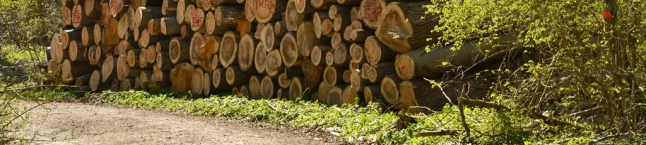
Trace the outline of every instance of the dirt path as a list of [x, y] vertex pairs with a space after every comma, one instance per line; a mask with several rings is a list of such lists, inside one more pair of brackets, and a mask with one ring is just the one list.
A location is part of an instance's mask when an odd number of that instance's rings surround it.
[[34, 110], [24, 130], [19, 133], [28, 138], [34, 137], [32, 144], [158, 144], [278, 144], [340, 144], [329, 137], [320, 138], [321, 134], [303, 129], [290, 129], [253, 123], [248, 121], [229, 120], [221, 117], [208, 117], [192, 116], [168, 112], [154, 111], [97, 104], [63, 103], [50, 103], [48, 109], [39, 108]]

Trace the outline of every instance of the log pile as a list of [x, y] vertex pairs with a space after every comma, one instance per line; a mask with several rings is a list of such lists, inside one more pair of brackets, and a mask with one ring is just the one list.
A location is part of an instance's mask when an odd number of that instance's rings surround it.
[[[438, 22], [438, 16], [425, 16], [425, 0], [388, 3], [384, 0], [161, 0], [76, 0], [72, 3], [62, 0], [63, 26], [54, 36], [48, 49], [48, 76], [56, 83], [73, 84], [91, 91], [140, 89], [157, 90], [169, 88], [174, 91], [191, 93], [205, 96], [227, 92], [245, 95], [251, 98], [266, 99], [276, 98], [316, 100], [327, 104], [360, 103], [373, 101], [391, 105], [401, 109], [419, 105], [418, 100], [433, 98], [426, 95], [431, 88], [430, 83], [420, 83], [421, 78], [435, 78], [450, 68], [438, 67], [439, 61], [449, 56], [449, 46], [434, 49], [428, 54], [422, 48], [435, 41], [426, 41], [427, 38], [436, 38], [442, 34], [429, 32]], [[474, 50], [475, 42], [469, 42], [457, 53], [458, 57], [451, 62], [455, 65], [466, 65], [484, 58]], [[488, 45], [494, 51], [500, 51], [505, 48]]]

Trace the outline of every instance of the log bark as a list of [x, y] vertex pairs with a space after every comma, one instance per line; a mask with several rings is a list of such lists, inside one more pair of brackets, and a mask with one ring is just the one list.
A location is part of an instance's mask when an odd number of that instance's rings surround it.
[[219, 57], [221, 65], [226, 68], [232, 65], [233, 65], [237, 64], [236, 60], [236, 56], [238, 48], [238, 42], [240, 39], [240, 35], [237, 33], [233, 31], [229, 31], [224, 34], [224, 35], [220, 44]]
[[331, 87], [336, 85], [337, 84], [341, 84], [343, 80], [343, 74], [344, 70], [343, 69], [339, 69], [332, 67], [326, 67], [323, 73], [324, 80], [323, 78], [323, 80], [325, 84]]
[[[375, 31], [370, 29], [355, 29], [350, 32], [349, 40], [347, 41], [354, 42], [363, 42], [370, 36], [375, 35]], [[356, 21], [354, 22], [358, 22], [358, 23], [360, 22]]]
[[275, 76], [279, 74], [283, 69], [283, 62], [282, 57], [280, 54], [278, 50], [273, 50], [267, 54], [267, 57], [265, 61], [265, 72], [270, 76]]
[[276, 93], [279, 88], [280, 88], [278, 85], [276, 80], [268, 76], [264, 76], [266, 77], [263, 77], [260, 84], [261, 84], [260, 89], [261, 87], [261, 97], [264, 99], [269, 99], [276, 98]]
[[140, 73], [141, 69], [137, 68], [130, 68], [127, 64], [127, 55], [125, 54], [120, 54], [117, 60], [117, 78], [121, 81], [122, 81], [127, 78], [136, 77], [140, 75]]
[[243, 4], [245, 3], [240, 3], [236, 0], [208, 0], [206, 1], [210, 1], [211, 5], [211, 7], [212, 9], [218, 6], [223, 5], [232, 5], [239, 4]]
[[239, 66], [231, 66], [226, 69], [226, 80], [229, 85], [238, 86], [248, 83], [251, 77], [252, 76], [246, 73], [243, 73]]
[[[281, 38], [288, 32], [287, 25], [285, 21], [279, 21], [275, 23], [274, 24], [274, 33], [276, 38]], [[284, 18], [285, 19], [287, 16], [284, 17]], [[279, 41], [274, 41], [277, 42]]]
[[[277, 82], [278, 80], [278, 85], [282, 88], [289, 88], [289, 86], [291, 82], [291, 78], [287, 77], [288, 76], [284, 73], [280, 73], [282, 74], [278, 75]], [[287, 92], [286, 94], [288, 94]]]
[[136, 8], [134, 19], [134, 27], [145, 28], [149, 27], [148, 26], [148, 22], [153, 19], [158, 19], [163, 17], [161, 7], [152, 7], [148, 6], [150, 7], [140, 7]]
[[247, 72], [249, 71], [256, 72], [254, 65], [254, 61], [255, 49], [257, 43], [258, 45], [258, 41], [253, 39], [250, 34], [244, 34], [241, 39], [238, 47], [240, 52], [237, 53], [238, 57], [238, 62], [240, 67], [242, 71]]
[[178, 5], [178, 1], [172, 0], [163, 0], [162, 6], [162, 10], [161, 10], [163, 15], [166, 16], [172, 16], [176, 15], [178, 8], [177, 10]]
[[60, 29], [59, 32], [60, 36], [60, 40], [59, 38], [61, 44], [60, 45], [62, 49], [67, 49], [69, 45], [69, 42], [76, 40], [81, 40], [82, 38], [82, 30], [70, 29], [66, 30]]
[[176, 18], [177, 17], [165, 17], [161, 18], [161, 23], [160, 25], [161, 33], [168, 36], [177, 35], [181, 33], [181, 26], [178, 22]]
[[194, 94], [198, 95], [202, 94], [203, 90], [203, 85], [204, 73], [200, 67], [195, 67], [195, 68], [192, 75], [191, 82], [191, 89], [190, 89], [192, 94]]
[[171, 90], [173, 91], [184, 92], [188, 92], [192, 88], [192, 84], [191, 81], [193, 73], [195, 69], [195, 67], [189, 63], [178, 63], [170, 72], [170, 78], [172, 85]]
[[278, 88], [277, 92], [276, 93], [276, 98], [281, 99], [289, 99], [289, 92], [287, 88]]
[[222, 68], [215, 68], [213, 73], [212, 80], [212, 86], [217, 89], [220, 90], [232, 89], [234, 87], [226, 82], [226, 69]]
[[[483, 61], [491, 61], [496, 62], [506, 55], [504, 52], [509, 50], [512, 45], [516, 40], [516, 38], [510, 36], [504, 35], [492, 41], [487, 40], [477, 41], [477, 40], [466, 42], [456, 51], [451, 51], [452, 45], [445, 46], [433, 49], [428, 53], [423, 49], [419, 49], [403, 54], [398, 55], [395, 61], [396, 70], [398, 75], [403, 79], [407, 80], [424, 77], [431, 78], [438, 76], [457, 67], [471, 65]], [[450, 65], [443, 65], [444, 62], [448, 62]]]
[[143, 57], [143, 58], [144, 60], [141, 59], [142, 57], [139, 57], [142, 51], [142, 49], [132, 49], [134, 50], [129, 50], [126, 54], [126, 61], [128, 66], [130, 67], [134, 67], [139, 64], [140, 61], [145, 61], [145, 58], [147, 57]]
[[245, 97], [249, 97], [249, 95], [250, 93], [247, 85], [242, 85], [241, 87], [240, 85], [239, 91], [239, 95]]
[[228, 30], [230, 30], [236, 27], [239, 23], [240, 22], [246, 20], [245, 15], [244, 6], [234, 5], [228, 6], [222, 5], [217, 7], [213, 13], [214, 13], [215, 17], [215, 24], [216, 26], [213, 32], [213, 34], [217, 34], [219, 35], [223, 34]]
[[301, 64], [301, 56], [299, 53], [299, 48], [297, 44], [296, 38], [293, 36], [297, 35], [293, 33], [286, 33], [282, 39], [280, 46], [280, 53], [285, 66], [289, 67], [293, 66], [297, 66]]
[[190, 47], [190, 42], [180, 37], [175, 37], [171, 39], [171, 40], [169, 48], [170, 59], [173, 64], [176, 64], [184, 62], [189, 62], [190, 60], [190, 53], [189, 55]]
[[402, 104], [401, 100], [399, 98], [400, 93], [398, 88], [402, 80], [395, 74], [390, 74], [385, 77], [384, 78], [381, 82], [380, 91], [381, 89], [381, 95], [385, 101], [393, 106], [393, 108], [398, 109], [404, 109], [404, 108], [406, 104]]
[[93, 65], [89, 65], [89, 63], [87, 62], [73, 62], [69, 59], [65, 59], [61, 65], [61, 80], [64, 82], [71, 82], [75, 81], [75, 78], [80, 77], [84, 75], [89, 74], [96, 69], [98, 69], [98, 67]]
[[[172, 84], [170, 76], [170, 71], [165, 71], [158, 69], [156, 68], [158, 67], [153, 67], [153, 73], [151, 79], [152, 80], [147, 83], [143, 84], [148, 86], [145, 86], [149, 89], [156, 90], [160, 90], [163, 88], [168, 88], [172, 86]], [[154, 89], [157, 88], [159, 89]]]
[[256, 50], [254, 53], [254, 64], [253, 62], [256, 72], [257, 72], [261, 74], [265, 72], [266, 68], [266, 61], [267, 55], [268, 53], [264, 50], [266, 49], [264, 43], [258, 43], [256, 46]]
[[73, 41], [71, 42], [68, 50], [69, 58], [72, 61], [77, 62], [84, 61], [88, 61], [88, 48], [79, 45], [80, 41], [76, 40], [78, 41]]
[[312, 50], [310, 57], [310, 59], [314, 65], [322, 65], [326, 62], [322, 62], [325, 61], [326, 54], [333, 48], [329, 46], [315, 46]]
[[135, 49], [139, 49], [139, 47], [136, 41], [129, 39], [122, 39], [119, 44], [114, 50], [114, 54], [125, 54], [127, 51]]
[[50, 55], [46, 55], [48, 56], [47, 61], [54, 60], [56, 60], [56, 56], [57, 58], [55, 51], [62, 46], [60, 46], [60, 34], [58, 33], [56, 33], [52, 35], [52, 38], [50, 42], [50, 47], [46, 50], [49, 50], [45, 52], [49, 54]]
[[155, 64], [154, 68], [155, 67], [161, 70], [166, 71], [170, 70], [173, 68], [173, 64], [170, 59], [170, 55], [168, 52], [164, 51], [162, 52], [157, 53]]
[[[427, 45], [437, 43], [437, 38], [443, 35], [439, 32], [435, 32], [429, 33], [435, 26], [439, 24], [439, 16], [436, 15], [428, 16], [425, 13], [427, 9], [421, 6], [426, 5], [431, 2], [403, 2], [401, 3], [391, 3], [385, 8], [380, 16], [379, 23], [375, 33], [380, 40], [396, 52], [400, 53], [404, 53], [414, 49], [420, 48]], [[427, 41], [425, 40], [432, 37], [431, 41]], [[366, 22], [366, 26], [371, 27]], [[414, 31], [420, 32], [422, 33], [414, 33]]]
[[370, 84], [369, 80], [365, 79], [361, 77], [361, 72], [358, 70], [352, 70], [350, 76], [350, 83], [352, 87], [355, 92], [362, 92], [367, 85]]
[[73, 0], [59, 0], [59, 4], [60, 2], [61, 6], [66, 7], [72, 7], [74, 4]]
[[363, 91], [364, 95], [364, 100], [369, 103], [370, 102], [377, 102], [379, 103], [381, 99], [381, 85], [379, 84], [373, 84], [375, 85], [366, 86]]
[[380, 41], [376, 36], [371, 36], [366, 39], [364, 46], [365, 46], [365, 54], [367, 62], [374, 65], [383, 62], [389, 62], [394, 61], [397, 54], [391, 49]]
[[180, 37], [182, 37], [184, 39], [188, 40], [192, 39], [192, 35], [193, 36], [195, 32], [191, 30], [190, 25], [190, 24], [188, 25], [182, 25], [180, 29]]
[[308, 59], [306, 61], [305, 59], [303, 65], [301, 65], [301, 70], [302, 70], [305, 77], [304, 78], [305, 88], [307, 88], [314, 89], [320, 82], [323, 75], [323, 73], [322, 73], [324, 68], [321, 66], [314, 65], [314, 63]]
[[289, 90], [289, 99], [292, 100], [296, 100], [297, 98], [301, 98], [303, 94], [304, 86], [302, 86], [303, 78], [301, 77], [296, 77], [292, 78], [290, 83]]
[[[350, 14], [352, 7], [353, 6], [343, 6], [346, 4], [338, 3], [343, 5], [332, 5], [328, 10], [329, 17], [330, 19], [334, 19], [336, 15], [345, 15]], [[357, 1], [357, 0], [337, 0], [337, 2], [340, 1]], [[358, 3], [351, 5], [359, 5], [361, 1], [359, 0]]]
[[333, 21], [333, 25], [334, 31], [338, 31], [336, 32], [342, 31], [351, 24], [352, 24], [352, 22], [349, 15], [344, 15], [338, 14], [334, 17]]
[[101, 71], [99, 70], [94, 70], [92, 73], [90, 80], [88, 83], [91, 91], [97, 91], [102, 89], [104, 85], [102, 84], [104, 84], [101, 80]]
[[395, 68], [395, 66], [393, 62], [383, 62], [385, 63], [380, 63], [372, 66], [364, 70], [365, 72], [366, 70], [368, 80], [373, 83], [378, 83], [378, 81], [383, 79], [385, 76], [394, 73], [396, 73]]
[[287, 5], [288, 0], [255, 0], [255, 4], [256, 8], [254, 13], [255, 17], [255, 20], [259, 22], [260, 23], [264, 23], [273, 22], [278, 20], [282, 18], [282, 15], [286, 8], [286, 3]]
[[89, 47], [95, 45], [97, 45], [97, 43], [95, 43], [94, 30], [94, 25], [90, 25], [82, 28], [81, 35], [82, 46]]
[[283, 20], [285, 22], [285, 26], [288, 31], [296, 31], [300, 23], [305, 19], [305, 15], [298, 12], [294, 1], [289, 1], [287, 4], [287, 6], [285, 12], [285, 16]]
[[312, 7], [318, 9], [325, 9], [329, 8], [332, 4], [336, 3], [336, 0], [312, 0], [311, 3]]
[[314, 25], [310, 22], [304, 22], [299, 25], [299, 27], [297, 31], [297, 39], [296, 37], [297, 44], [299, 49], [297, 50], [299, 54], [303, 57], [309, 57], [313, 48], [318, 45], [322, 45], [331, 40], [327, 37], [319, 38], [318, 39], [314, 31]]
[[[373, 29], [377, 29], [382, 11], [384, 11], [386, 7], [386, 3], [385, 0], [362, 0], [360, 6], [359, 12], [361, 17], [361, 19], [367, 27]], [[419, 5], [420, 8], [422, 8], [422, 5]]]

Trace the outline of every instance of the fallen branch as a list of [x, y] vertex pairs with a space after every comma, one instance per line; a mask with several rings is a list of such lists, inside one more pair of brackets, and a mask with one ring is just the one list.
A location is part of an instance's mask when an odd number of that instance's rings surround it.
[[452, 135], [456, 135], [460, 130], [439, 130], [437, 131], [429, 131], [419, 132], [419, 133], [414, 136], [416, 137], [420, 137], [437, 136]]
[[569, 114], [568, 117], [572, 117], [577, 116], [582, 117], [586, 117], [596, 114], [604, 108], [601, 106], [596, 106], [598, 107], [594, 107], [590, 109], [584, 110], [577, 112]]

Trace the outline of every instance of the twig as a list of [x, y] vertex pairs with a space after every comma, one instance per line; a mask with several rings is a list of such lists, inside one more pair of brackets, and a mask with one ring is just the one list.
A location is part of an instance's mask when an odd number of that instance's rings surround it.
[[577, 112], [569, 114], [568, 117], [578, 116], [583, 117], [585, 117], [596, 114], [597, 113], [603, 109], [603, 106], [598, 106], [590, 109], [584, 110]]
[[[505, 110], [511, 110], [509, 107], [492, 102], [481, 101], [479, 100], [474, 100], [462, 97], [461, 98], [460, 96], [459, 101], [467, 105], [482, 107], [487, 108], [491, 108]], [[528, 113], [531, 118], [538, 119], [542, 119], [545, 123], [549, 125], [562, 126], [572, 126], [577, 128], [581, 128], [583, 127], [579, 126], [569, 123], [554, 119], [537, 112], [525, 112]]]
[[416, 137], [421, 137], [436, 136], [453, 135], [457, 134], [460, 130], [439, 130], [437, 131], [427, 131], [419, 132], [419, 133], [414, 136]]
[[[462, 125], [463, 126], [465, 131], [461, 139], [462, 144], [463, 143], [467, 143], [470, 136], [470, 130], [469, 126], [466, 122], [464, 113], [463, 108], [462, 99], [459, 99], [458, 103], [459, 113], [461, 117], [461, 121]], [[460, 98], [465, 98], [466, 94], [467, 86], [467, 84], [463, 84], [463, 85]]]

